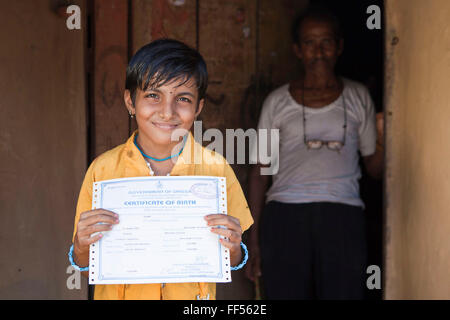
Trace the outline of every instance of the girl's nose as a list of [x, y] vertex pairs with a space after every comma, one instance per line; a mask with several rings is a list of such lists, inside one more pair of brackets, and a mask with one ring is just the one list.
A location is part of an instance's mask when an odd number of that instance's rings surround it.
[[162, 119], [167, 120], [171, 118], [172, 118], [174, 111], [174, 103], [171, 99], [166, 101], [163, 104], [159, 114]]

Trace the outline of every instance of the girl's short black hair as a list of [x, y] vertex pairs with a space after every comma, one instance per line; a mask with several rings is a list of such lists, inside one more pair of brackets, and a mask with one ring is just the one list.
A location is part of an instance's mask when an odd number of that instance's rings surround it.
[[306, 10], [295, 17], [292, 27], [291, 33], [293, 42], [299, 44], [300, 38], [300, 28], [303, 22], [307, 19], [329, 23], [332, 27], [335, 35], [335, 39], [338, 40], [343, 37], [341, 26], [339, 21], [335, 14], [330, 10], [326, 7], [322, 5], [312, 5], [306, 9]]
[[198, 90], [199, 101], [205, 96], [208, 83], [208, 77], [206, 64], [203, 58], [198, 51], [179, 41], [171, 39], [158, 39], [140, 48], [131, 59], [126, 70], [126, 80], [125, 87], [130, 93], [134, 104], [135, 102], [137, 88], [144, 91], [150, 88], [155, 88], [175, 80], [183, 79], [183, 84], [187, 82], [193, 77], [196, 83]]

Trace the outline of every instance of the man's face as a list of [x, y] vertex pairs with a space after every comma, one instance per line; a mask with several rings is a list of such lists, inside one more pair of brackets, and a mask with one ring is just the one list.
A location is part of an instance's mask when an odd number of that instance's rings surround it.
[[338, 58], [341, 54], [343, 49], [343, 40], [337, 40], [335, 33], [331, 24], [326, 22], [318, 21], [310, 19], [306, 19], [299, 28], [299, 43], [294, 45], [294, 51], [297, 57], [301, 60], [306, 71], [319, 72], [333, 72]]
[[170, 146], [179, 142], [172, 141], [172, 133], [177, 129], [183, 129], [189, 131], [196, 117], [201, 111], [203, 106], [204, 100], [198, 101], [198, 91], [195, 80], [191, 79], [182, 85], [183, 80], [177, 80], [165, 84], [156, 88], [149, 88], [145, 91], [137, 89], [134, 108], [132, 105], [130, 95], [127, 89], [125, 93], [125, 100], [128, 110], [135, 114], [136, 119], [139, 131], [139, 139], [144, 139], [150, 144], [159, 146], [166, 145]]

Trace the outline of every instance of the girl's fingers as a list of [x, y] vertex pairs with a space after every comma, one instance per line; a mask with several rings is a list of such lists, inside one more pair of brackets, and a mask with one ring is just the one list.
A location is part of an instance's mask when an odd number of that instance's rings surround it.
[[87, 211], [80, 214], [80, 220], [83, 220], [90, 217], [101, 214], [106, 215], [113, 217], [117, 217], [118, 215], [115, 213], [111, 211], [103, 209], [96, 209], [88, 211]]
[[82, 239], [79, 240], [81, 246], [88, 246], [100, 240], [103, 236], [103, 235], [104, 234], [100, 233], [94, 236], [89, 237]]
[[80, 227], [88, 227], [95, 224], [100, 223], [117, 224], [119, 221], [117, 217], [118, 216], [112, 216], [107, 214], [99, 213], [98, 214], [86, 217], [84, 219], [80, 219], [79, 224]]
[[217, 226], [219, 225], [227, 227], [227, 228], [237, 232], [242, 233], [242, 231], [239, 220], [237, 218], [230, 216], [222, 214], [211, 214], [213, 215], [209, 215], [205, 216], [205, 220], [207, 221], [208, 226]]
[[109, 224], [97, 224], [88, 227], [84, 229], [80, 232], [82, 237], [83, 236], [86, 237], [90, 237], [93, 233], [105, 231], [109, 231], [112, 229], [113, 225]]
[[95, 224], [78, 230], [78, 237], [80, 245], [85, 246], [87, 246], [97, 241], [101, 238], [102, 234], [101, 233], [93, 236], [94, 233], [101, 232], [109, 231], [112, 229], [113, 225], [109, 224]]
[[240, 243], [241, 242], [232, 242], [226, 239], [221, 239], [223, 238], [219, 239], [220, 243], [227, 248], [230, 249], [230, 253], [233, 254], [234, 251], [241, 250]]
[[241, 237], [240, 233], [233, 231], [229, 229], [217, 228], [211, 228], [211, 232], [212, 232], [225, 237], [229, 239], [229, 241], [239, 243], [241, 242]]
[[221, 244], [227, 248], [231, 250], [234, 248], [234, 244], [229, 241], [225, 239], [220, 239]]

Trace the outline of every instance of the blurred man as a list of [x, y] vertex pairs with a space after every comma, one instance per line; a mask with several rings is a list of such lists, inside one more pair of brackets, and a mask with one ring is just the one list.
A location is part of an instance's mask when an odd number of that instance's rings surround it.
[[364, 295], [366, 262], [366, 247], [364, 205], [360, 197], [358, 180], [361, 176], [359, 165], [359, 152], [362, 157], [367, 170], [372, 177], [381, 177], [383, 164], [383, 131], [382, 114], [378, 118], [377, 124], [373, 101], [366, 87], [359, 83], [336, 75], [335, 65], [343, 50], [343, 41], [338, 20], [326, 11], [310, 10], [296, 20], [293, 29], [294, 51], [304, 68], [297, 79], [273, 91], [265, 100], [258, 125], [259, 129], [279, 129], [280, 141], [278, 158], [272, 161], [279, 161], [279, 171], [272, 176], [260, 174], [261, 163], [251, 168], [249, 202], [255, 222], [250, 234], [250, 261], [246, 269], [247, 276], [253, 281], [262, 274], [265, 296], [269, 299], [362, 299]]

